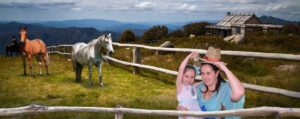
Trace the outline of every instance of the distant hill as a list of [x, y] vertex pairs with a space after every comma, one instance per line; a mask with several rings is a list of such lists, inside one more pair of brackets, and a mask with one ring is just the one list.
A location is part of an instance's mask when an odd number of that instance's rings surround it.
[[17, 37], [17, 40], [19, 40], [19, 26], [23, 26], [26, 25], [28, 29], [28, 37], [29, 39], [40, 38], [45, 42], [47, 46], [51, 45], [62, 44], [73, 44], [79, 42], [88, 42], [93, 39], [98, 37], [103, 34], [108, 33], [112, 33], [113, 40], [116, 41], [120, 36], [120, 34], [118, 33], [107, 31], [98, 31], [97, 29], [93, 28], [79, 28], [75, 27], [61, 28], [57, 28], [39, 25], [37, 24], [28, 24], [13, 22], [9, 22], [11, 23], [1, 24], [0, 27], [0, 54], [4, 54], [5, 52], [5, 46], [10, 42], [13, 35]]
[[262, 15], [264, 16], [259, 17], [259, 18], [263, 23], [268, 24], [284, 25], [289, 24], [294, 22], [286, 20], [279, 18], [275, 18], [277, 17]]
[[105, 28], [112, 27], [118, 25], [124, 24], [121, 22], [110, 20], [93, 19], [84, 19], [82, 20], [72, 20], [56, 21], [41, 22], [38, 24], [42, 24], [46, 26], [56, 27], [60, 28], [71, 27], [93, 27], [97, 29], [102, 31], [103, 30], [109, 30]]
[[43, 22], [37, 23], [46, 26], [56, 27], [58, 28], [77, 27], [83, 28], [88, 27], [92, 27], [100, 31], [111, 31], [115, 32], [122, 33], [124, 30], [129, 29], [133, 30], [137, 36], [142, 36], [144, 31], [151, 27], [148, 25], [138, 24], [122, 22], [111, 20], [93, 19], [85, 19], [81, 20], [73, 20], [57, 21], [53, 21]]
[[111, 31], [116, 32], [121, 34], [124, 30], [129, 29], [131, 29], [135, 34], [135, 35], [139, 37], [143, 35], [144, 31], [148, 30], [150, 28], [155, 25], [165, 25], [168, 27], [169, 31], [170, 32], [180, 28], [184, 25], [192, 22], [196, 22], [197, 21], [179, 22], [174, 23], [146, 22], [133, 23], [127, 22], [123, 22], [111, 20], [93, 19], [84, 19], [80, 20], [74, 20], [54, 21], [50, 21], [37, 23], [38, 25], [42, 25], [47, 26], [61, 28], [74, 27], [78, 27], [82, 28], [87, 27], [92, 27], [98, 29], [96, 30], [105, 31]]

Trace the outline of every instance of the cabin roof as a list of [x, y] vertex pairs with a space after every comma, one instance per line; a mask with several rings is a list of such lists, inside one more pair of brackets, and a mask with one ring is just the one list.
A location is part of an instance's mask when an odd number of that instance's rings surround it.
[[255, 14], [239, 13], [235, 13], [237, 14], [231, 13], [230, 15], [230, 13], [226, 15], [220, 22], [216, 24], [216, 26], [220, 26], [229, 27], [233, 25], [241, 25], [246, 24], [248, 20], [249, 20], [253, 17], [257, 18], [256, 17]]

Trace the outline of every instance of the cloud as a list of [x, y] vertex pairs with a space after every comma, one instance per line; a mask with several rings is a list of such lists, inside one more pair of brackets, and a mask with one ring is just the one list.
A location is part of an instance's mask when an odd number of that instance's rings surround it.
[[178, 10], [185, 11], [197, 11], [197, 5], [183, 4], [179, 6], [178, 9]]
[[218, 14], [216, 15], [224, 14], [228, 11], [233, 12], [231, 13], [247, 12], [259, 14], [272, 15], [282, 16], [295, 19], [300, 19], [300, 13], [297, 11], [300, 11], [300, 0], [119, 0], [115, 1], [107, 0], [0, 0], [0, 8], [10, 8], [33, 9], [46, 9], [50, 11], [55, 10], [66, 11], [66, 13], [70, 12], [74, 12], [81, 11], [87, 13], [117, 13], [121, 13], [123, 14], [128, 13], [132, 14], [139, 13], [146, 11], [153, 14], [179, 14], [192, 15], [205, 13], [206, 14], [213, 15]]
[[137, 8], [145, 10], [150, 10], [154, 9], [157, 5], [157, 4], [150, 2], [141, 2], [134, 5], [136, 8]]
[[81, 11], [83, 9], [79, 7], [75, 7], [70, 9], [73, 11]]
[[72, 0], [12, 0], [3, 0], [1, 1], [0, 2], [0, 6], [7, 7], [25, 8], [40, 9], [59, 8], [63, 8], [70, 7], [75, 5], [76, 1]]

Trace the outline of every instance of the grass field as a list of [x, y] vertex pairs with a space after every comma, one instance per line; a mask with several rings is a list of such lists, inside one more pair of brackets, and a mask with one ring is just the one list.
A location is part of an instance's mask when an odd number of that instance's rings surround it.
[[[104, 87], [98, 87], [97, 72], [94, 67], [93, 76], [94, 87], [88, 87], [88, 77], [87, 68], [85, 67], [83, 73], [83, 78], [81, 83], [75, 83], [75, 79], [71, 62], [67, 61], [68, 57], [57, 55], [50, 55], [50, 76], [36, 76], [32, 78], [29, 76], [23, 76], [22, 62], [20, 58], [6, 58], [0, 55], [0, 108], [5, 108], [23, 106], [31, 104], [38, 104], [52, 106], [84, 106], [107, 107], [115, 107], [119, 105], [130, 108], [157, 109], [163, 109], [174, 110], [177, 104], [175, 93], [175, 76], [170, 75], [149, 70], [141, 70], [140, 75], [133, 75], [130, 67], [114, 63], [105, 63], [103, 66], [103, 75]], [[300, 92], [300, 62], [296, 61], [289, 61], [251, 58], [224, 56], [223, 60], [228, 63], [228, 66], [239, 78], [243, 82], [260, 85], [275, 87]], [[278, 95], [246, 90], [246, 99], [245, 108], [265, 106], [284, 107], [300, 107], [300, 99], [286, 97]], [[178, 53], [166, 55], [154, 55], [155, 51], [142, 49], [142, 63], [172, 70], [176, 70], [187, 53]], [[42, 119], [46, 118], [57, 119], [73, 118], [80, 119], [109, 118], [114, 118], [114, 114], [110, 113], [67, 113], [64, 112], [60, 113], [35, 114], [12, 117], [0, 117], [0, 118], [23, 119]], [[202, 43], [209, 39], [198, 38], [183, 42], [176, 39], [172, 41], [177, 47], [203, 48]], [[116, 52], [113, 57], [127, 61], [132, 61], [132, 53], [131, 49], [115, 47]], [[128, 119], [150, 118], [163, 119], [167, 118], [176, 119], [177, 117], [154, 116], [136, 115], [131, 115], [125, 114], [123, 118]], [[299, 66], [295, 70], [279, 71], [275, 68], [285, 64]], [[255, 51], [262, 51], [275, 52], [269, 48], [259, 49], [259, 45]], [[231, 49], [235, 45], [223, 43], [224, 49]], [[251, 47], [244, 43], [244, 46], [238, 47], [239, 50], [247, 50]], [[286, 47], [286, 53], [294, 53], [299, 51], [294, 49], [290, 50]], [[38, 66], [34, 61], [34, 73], [37, 74]], [[257, 117], [260, 118], [275, 118], [273, 117]]]
[[[52, 105], [77, 106], [115, 107], [118, 105], [125, 107], [135, 108], [158, 109], [175, 109], [176, 105], [175, 90], [175, 86], [146, 76], [134, 75], [130, 72], [123, 69], [106, 64], [103, 65], [103, 73], [104, 87], [99, 88], [96, 84], [92, 88], [88, 87], [88, 79], [87, 68], [84, 69], [83, 76], [83, 83], [75, 83], [71, 62], [68, 62], [64, 56], [51, 55], [50, 74], [50, 76], [36, 76], [32, 78], [28, 76], [23, 76], [23, 72], [21, 66], [21, 58], [8, 58], [0, 57], [0, 60], [2, 64], [0, 70], [0, 107], [2, 108], [23, 106], [31, 104], [38, 104], [51, 106]], [[42, 118], [46, 117], [53, 118], [96, 118], [100, 117], [107, 118], [113, 118], [113, 114], [67, 113], [49, 114], [45, 114], [34, 116], [37, 118]], [[94, 84], [98, 83], [98, 80], [96, 80], [97, 74], [96, 68], [94, 68], [93, 79]], [[124, 117], [133, 118], [141, 118], [138, 116], [129, 116]], [[37, 65], [34, 65], [35, 73], [37, 73]], [[160, 119], [165, 117], [156, 117]], [[23, 116], [19, 118], [27, 118]]]

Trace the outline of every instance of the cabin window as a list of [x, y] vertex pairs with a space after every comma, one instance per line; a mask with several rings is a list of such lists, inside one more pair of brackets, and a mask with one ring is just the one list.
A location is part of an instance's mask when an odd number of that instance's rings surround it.
[[241, 28], [240, 27], [236, 27], [236, 32], [237, 34], [241, 34]]

